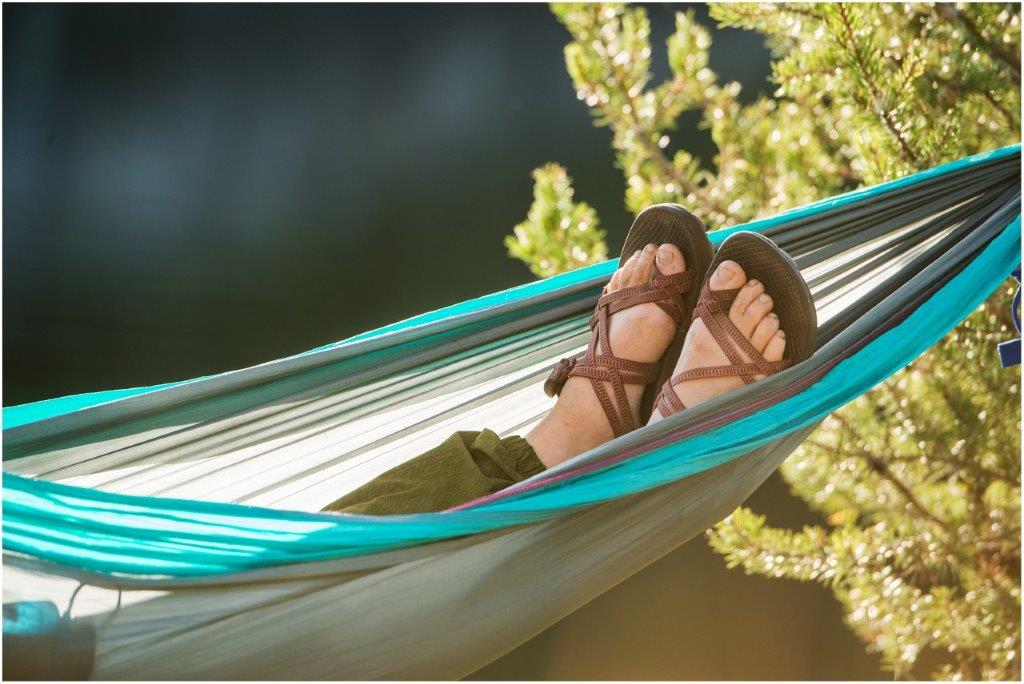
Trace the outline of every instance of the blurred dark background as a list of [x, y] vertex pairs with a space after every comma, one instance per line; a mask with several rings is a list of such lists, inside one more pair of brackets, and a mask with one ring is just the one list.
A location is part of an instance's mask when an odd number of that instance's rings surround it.
[[[630, 224], [607, 130], [593, 128], [586, 107], [576, 99], [561, 56], [568, 36], [544, 5], [3, 5], [3, 402], [7, 406], [65, 394], [159, 383], [238, 368], [309, 349], [414, 314], [530, 280], [526, 267], [506, 257], [501, 239], [524, 217], [531, 198], [530, 170], [546, 161], [563, 162], [576, 181], [577, 197], [597, 207], [615, 254]], [[875, 678], [881, 673], [840, 621], [838, 608], [827, 593], [814, 586], [767, 582], [731, 571], [698, 538], [478, 674], [490, 678]], [[739, 80], [748, 99], [769, 92], [769, 53], [756, 33], [715, 29], [711, 64], [723, 80]], [[778, 524], [803, 525], [811, 515], [774, 477], [751, 502]], [[669, 75], [663, 47], [678, 6], [650, 4], [656, 78]], [[683, 121], [685, 147], [708, 160], [715, 149], [692, 115]], [[707, 27], [713, 26], [703, 5], [692, 6]]]
[[[7, 405], [90, 390], [163, 382], [241, 367], [318, 346], [413, 314], [524, 282], [532, 277], [523, 265], [506, 257], [501, 239], [524, 217], [531, 199], [530, 170], [548, 160], [564, 162], [577, 182], [578, 196], [597, 207], [616, 250], [630, 221], [623, 207], [624, 181], [614, 166], [608, 131], [594, 128], [565, 71], [561, 52], [568, 36], [544, 5], [306, 5], [9, 5], [4, 7], [4, 400]], [[767, 88], [768, 56], [757, 35], [734, 31], [715, 43], [715, 66], [725, 78], [743, 81], [751, 97]], [[654, 44], [662, 47], [673, 26], [672, 7], [653, 4]], [[707, 134], [694, 128], [687, 136], [706, 158], [713, 152]], [[663, 48], [655, 52], [659, 77], [669, 75]]]

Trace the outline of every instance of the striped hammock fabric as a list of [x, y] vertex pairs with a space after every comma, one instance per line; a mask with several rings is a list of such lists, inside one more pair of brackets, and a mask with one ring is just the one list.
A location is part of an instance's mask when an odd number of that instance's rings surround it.
[[908, 364], [976, 308], [1020, 263], [1020, 145], [959, 161], [710, 235], [715, 244], [737, 229], [762, 231], [795, 257], [816, 299], [820, 346], [811, 358], [770, 378], [609, 442], [511, 488], [443, 513], [382, 517], [321, 514], [318, 508], [434, 445], [455, 430], [489, 427], [503, 434], [523, 434], [551, 407], [540, 386], [553, 362], [585, 349], [589, 313], [616, 263], [607, 262], [425, 314], [347, 340], [247, 369], [160, 386], [74, 396], [4, 409], [4, 601], [51, 601], [68, 624], [89, 630], [88, 672], [98, 678], [449, 678], [463, 676], [501, 655], [725, 516], [753, 491], [825, 416]]

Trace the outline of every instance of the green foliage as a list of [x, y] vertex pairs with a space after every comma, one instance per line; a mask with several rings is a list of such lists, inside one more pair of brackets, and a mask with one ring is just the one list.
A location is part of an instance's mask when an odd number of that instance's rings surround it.
[[766, 34], [780, 59], [774, 64], [774, 76], [779, 88], [775, 95], [792, 100], [819, 100], [839, 115], [837, 123], [850, 132], [842, 149], [859, 181], [872, 184], [1001, 144], [1020, 128], [1020, 33], [1019, 6], [987, 4], [848, 3], [784, 5], [740, 3], [716, 5], [712, 13], [724, 25], [758, 30]]
[[[666, 47], [671, 78], [652, 84], [649, 20], [644, 9], [618, 4], [556, 4], [551, 9], [570, 35], [564, 58], [578, 96], [590, 108], [595, 125], [610, 128], [617, 165], [625, 177], [625, 206], [634, 213], [653, 203], [671, 201], [686, 205], [713, 228], [738, 223], [1020, 140], [1020, 4], [747, 3], [712, 5], [712, 16], [723, 25], [759, 31], [773, 51], [774, 95], [741, 105], [738, 83], [721, 84], [709, 65], [710, 34], [689, 11], [679, 12]], [[835, 593], [853, 630], [899, 675], [910, 675], [921, 658], [935, 666], [934, 676], [954, 678], [1020, 678], [1020, 453], [1019, 370], [1000, 369], [994, 345], [1008, 336], [1008, 296], [1003, 291], [911, 366], [832, 416], [781, 468], [794, 493], [826, 517], [827, 524], [794, 531], [774, 528], [743, 507], [709, 533], [711, 543], [733, 565], [764, 576], [821, 582]], [[528, 217], [507, 241], [510, 254], [525, 261], [537, 275], [548, 275], [602, 259], [606, 251], [594, 209], [573, 200], [572, 183], [561, 166], [549, 165], [535, 171], [535, 198]], [[685, 112], [697, 112], [718, 149], [713, 159], [700, 161], [686, 151], [686, 138], [676, 125]]]
[[[710, 32], [695, 21], [692, 10], [675, 14], [675, 31], [666, 43], [671, 78], [652, 85], [650, 27], [645, 9], [617, 4], [553, 4], [552, 10], [571, 35], [564, 59], [578, 97], [590, 108], [596, 125], [610, 129], [617, 163], [625, 178], [625, 206], [633, 213], [658, 202], [677, 202], [691, 209], [713, 228], [743, 222], [1019, 140], [1020, 120], [1020, 7], [1014, 4], [755, 4], [747, 3], [712, 5], [712, 15], [723, 25], [761, 31], [776, 54], [773, 77], [778, 86], [774, 96], [740, 104], [738, 83], [721, 84], [709, 65]], [[583, 263], [567, 255], [559, 258], [551, 229], [562, 224], [552, 212], [544, 212], [546, 225], [529, 219], [519, 227], [541, 246], [525, 245], [517, 234], [515, 257], [524, 260], [535, 273], [551, 273], [553, 268], [538, 268], [540, 259], [568, 270]], [[686, 137], [676, 130], [680, 115], [698, 111], [718, 150], [713, 159], [701, 161], [685, 150]], [[570, 201], [555, 208], [571, 220], [576, 205]]]
[[908, 674], [921, 655], [938, 664], [937, 678], [1020, 679], [1020, 668], [1020, 370], [1000, 368], [995, 344], [1008, 336], [1009, 290], [991, 299], [925, 356], [832, 416], [782, 465], [782, 473], [794, 493], [827, 518], [828, 526], [810, 526], [798, 532], [770, 527], [762, 517], [742, 507], [708, 533], [711, 544], [734, 566], [769, 577], [814, 581], [830, 587], [844, 608], [847, 624], [898, 674]]
[[544, 277], [571, 270], [587, 264], [598, 263], [607, 259], [607, 250], [604, 231], [600, 229], [597, 213], [587, 203], [573, 201], [574, 189], [564, 167], [551, 163], [534, 170], [532, 174], [534, 181], [534, 198], [526, 220], [515, 226], [513, 235], [506, 237], [505, 243], [510, 255], [526, 262], [537, 277]]

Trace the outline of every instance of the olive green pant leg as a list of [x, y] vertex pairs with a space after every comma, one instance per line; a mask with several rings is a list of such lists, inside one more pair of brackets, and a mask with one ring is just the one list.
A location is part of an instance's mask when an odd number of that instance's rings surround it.
[[517, 436], [501, 438], [491, 430], [477, 432], [457, 432], [438, 446], [388, 471], [325, 507], [325, 511], [375, 515], [393, 515], [443, 510], [495, 492], [543, 471], [544, 467], [527, 441]]

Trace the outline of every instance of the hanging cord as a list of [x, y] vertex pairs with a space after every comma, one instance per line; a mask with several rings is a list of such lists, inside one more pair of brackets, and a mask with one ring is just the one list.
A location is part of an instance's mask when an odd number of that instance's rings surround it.
[[[69, 599], [67, 607], [62, 617], [65, 622], [69, 622], [73, 620], [71, 613], [76, 599], [80, 591], [86, 586], [83, 581], [79, 581], [78, 587], [74, 590]], [[103, 621], [97, 623], [97, 626], [106, 626], [112, 621], [122, 606], [123, 589], [117, 588], [117, 600], [113, 610], [111, 610]]]
[[66, 621], [72, 620], [71, 614], [75, 600], [80, 592], [86, 584], [80, 580], [78, 585], [71, 595], [68, 601], [67, 607], [62, 618]]
[[[1004, 368], [1019, 365], [1021, 362], [1021, 338], [1016, 339], [998, 344], [998, 349], [1001, 363]], [[1013, 278], [1017, 281], [1018, 285], [1017, 291], [1011, 304], [1011, 314], [1014, 326], [1018, 334], [1021, 335], [1021, 323], [1019, 310], [1021, 301], [1021, 268], [1019, 265], [1016, 270], [1012, 273]]]

